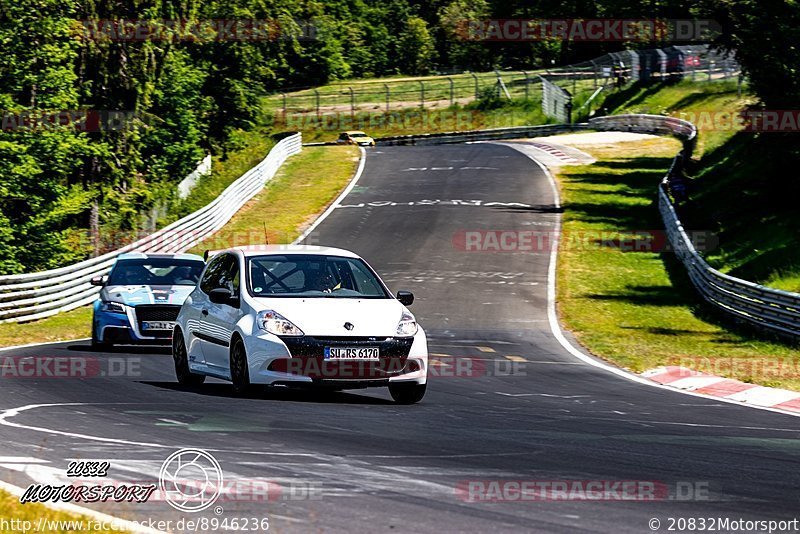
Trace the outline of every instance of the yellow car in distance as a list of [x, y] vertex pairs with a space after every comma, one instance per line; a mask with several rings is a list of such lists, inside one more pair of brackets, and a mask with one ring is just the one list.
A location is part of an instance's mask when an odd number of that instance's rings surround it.
[[362, 131], [347, 131], [341, 133], [336, 142], [338, 144], [353, 144], [359, 146], [375, 146], [375, 140]]

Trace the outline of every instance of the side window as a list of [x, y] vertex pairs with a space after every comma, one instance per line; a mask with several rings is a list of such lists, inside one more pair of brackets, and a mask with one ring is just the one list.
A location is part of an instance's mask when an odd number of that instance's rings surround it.
[[223, 254], [212, 259], [205, 271], [200, 284], [200, 289], [207, 294], [213, 289], [221, 286], [220, 281], [223, 274], [226, 261], [228, 254]]
[[221, 268], [221, 273], [217, 287], [228, 289], [232, 295], [237, 296], [239, 293], [240, 271], [237, 257], [232, 254], [227, 254]]
[[346, 140], [348, 139], [348, 135], [345, 133], [341, 133], [339, 137], [339, 140]]

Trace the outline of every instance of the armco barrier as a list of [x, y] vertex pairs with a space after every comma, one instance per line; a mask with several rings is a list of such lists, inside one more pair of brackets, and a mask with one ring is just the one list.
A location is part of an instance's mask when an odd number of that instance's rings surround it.
[[673, 135], [683, 140], [684, 148], [676, 157], [669, 171], [658, 188], [658, 205], [670, 243], [686, 270], [693, 284], [704, 300], [736, 318], [756, 325], [762, 329], [796, 339], [800, 336], [800, 294], [770, 288], [724, 274], [710, 266], [697, 251], [684, 229], [668, 192], [669, 181], [676, 169], [682, 167], [681, 158], [689, 158], [696, 144], [697, 130], [691, 123], [676, 118], [648, 115], [622, 115], [603, 117], [589, 121], [589, 128], [598, 130], [630, 131]]
[[213, 201], [199, 210], [146, 237], [119, 249], [100, 256], [61, 268], [26, 274], [0, 276], [0, 322], [22, 322], [44, 318], [88, 304], [95, 301], [99, 288], [90, 284], [91, 278], [107, 274], [119, 254], [132, 251], [172, 253], [185, 251], [220, 229], [243, 205], [262, 189], [265, 183], [274, 177], [277, 170], [289, 156], [300, 152], [302, 145], [301, 134], [294, 134], [279, 141], [264, 159], [231, 184]]
[[554, 135], [587, 128], [585, 124], [566, 125], [565, 124], [553, 125], [527, 126], [468, 131], [422, 134], [377, 138], [376, 143], [383, 146], [390, 145], [421, 145], [444, 144], [490, 140], [509, 139]]

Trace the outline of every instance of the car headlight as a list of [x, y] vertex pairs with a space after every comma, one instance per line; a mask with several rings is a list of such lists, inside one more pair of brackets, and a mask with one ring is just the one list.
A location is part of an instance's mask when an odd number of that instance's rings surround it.
[[127, 307], [124, 303], [109, 301], [101, 301], [100, 311], [107, 312], [125, 314], [127, 313]]
[[417, 333], [418, 327], [414, 316], [409, 313], [404, 311], [396, 331], [396, 335], [402, 337], [406, 337], [413, 336]]
[[304, 336], [303, 331], [279, 313], [273, 310], [265, 310], [257, 313], [256, 324], [262, 330], [278, 336]]

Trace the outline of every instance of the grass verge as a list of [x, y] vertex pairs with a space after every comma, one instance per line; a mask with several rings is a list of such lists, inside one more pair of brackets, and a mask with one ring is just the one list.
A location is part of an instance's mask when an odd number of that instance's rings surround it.
[[34, 343], [42, 343], [91, 337], [91, 323], [92, 311], [91, 306], [86, 306], [41, 320], [27, 323], [6, 323], [0, 324], [0, 347]]
[[700, 302], [676, 258], [668, 252], [623, 251], [616, 240], [630, 238], [635, 230], [661, 230], [663, 226], [655, 202], [656, 185], [663, 176], [679, 146], [677, 141], [665, 138], [626, 143], [622, 146], [600, 145], [585, 149], [599, 161], [591, 165], [557, 169], [565, 210], [563, 225], [564, 236], [559, 257], [558, 284], [559, 311], [564, 325], [594, 354], [636, 372], [663, 365], [680, 365], [763, 385], [800, 390], [799, 361], [796, 349], [781, 343], [756, 339], [745, 331], [731, 330], [730, 326]]
[[118, 530], [104, 529], [99, 522], [89, 517], [74, 515], [49, 508], [42, 504], [34, 503], [20, 504], [18, 498], [0, 489], [0, 517], [8, 522], [17, 521], [21, 528], [0, 529], [0, 534], [10, 534], [24, 531], [23, 525], [32, 525], [31, 531], [35, 531], [37, 525], [41, 520], [41, 531], [56, 534], [71, 534], [81, 532], [125, 532]]

